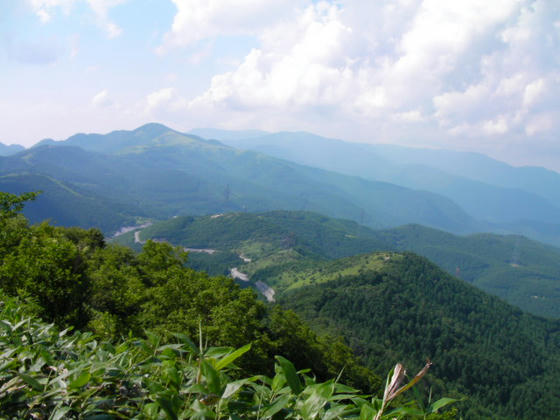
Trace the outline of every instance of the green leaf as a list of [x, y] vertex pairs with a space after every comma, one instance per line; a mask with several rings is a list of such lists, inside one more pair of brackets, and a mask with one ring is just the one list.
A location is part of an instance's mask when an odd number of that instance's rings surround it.
[[415, 417], [422, 417], [425, 413], [421, 410], [417, 408], [413, 407], [399, 407], [383, 415], [382, 418], [392, 419], [396, 417], [396, 416], [403, 415]]
[[297, 395], [299, 395], [303, 389], [302, 385], [298, 376], [297, 375], [295, 368], [292, 363], [288, 360], [281, 356], [274, 356], [280, 365], [285, 376], [286, 380], [292, 391]]
[[197, 400], [195, 400], [191, 407], [192, 412], [189, 417], [190, 419], [194, 419], [205, 420], [210, 418], [212, 419], [216, 417], [215, 413], [213, 411], [206, 407]]
[[35, 390], [38, 391], [43, 391], [44, 387], [44, 386], [39, 383], [36, 379], [28, 375], [20, 373], [19, 375], [24, 382]]
[[159, 405], [156, 403], [148, 403], [143, 407], [143, 411], [144, 413], [149, 419], [157, 417], [159, 409]]
[[241, 380], [235, 381], [227, 384], [223, 394], [222, 395], [222, 399], [226, 399], [233, 395], [243, 386], [248, 382], [245, 378]]
[[332, 382], [329, 382], [306, 387], [304, 394], [308, 394], [311, 389], [311, 393], [307, 399], [306, 399], [301, 407], [301, 414], [304, 419], [312, 419], [317, 417], [323, 408], [328, 402], [334, 391], [334, 387]]
[[224, 356], [232, 352], [235, 349], [232, 347], [227, 347], [223, 346], [225, 347], [212, 347], [206, 350], [204, 354], [205, 358], [219, 358]]
[[157, 402], [159, 405], [164, 411], [169, 419], [174, 420], [178, 420], [177, 414], [175, 412], [172, 402], [168, 399], [164, 397], [159, 397], [161, 398], [157, 398]]
[[250, 350], [252, 344], [248, 344], [236, 350], [230, 354], [226, 356], [217, 362], [215, 367], [218, 371], [222, 369], [232, 363], [237, 359]]
[[79, 388], [84, 386], [88, 383], [91, 378], [91, 375], [89, 371], [83, 371], [67, 386], [72, 389]]
[[286, 379], [284, 374], [279, 373], [274, 376], [274, 377], [272, 381], [271, 387], [274, 392], [277, 392], [284, 387], [286, 383]]
[[280, 397], [271, 405], [263, 412], [261, 418], [265, 419], [266, 418], [270, 418], [283, 409], [288, 405], [292, 396], [288, 394], [289, 395], [284, 395]]
[[182, 344], [186, 344], [191, 351], [195, 355], [199, 353], [199, 349], [198, 348], [194, 343], [187, 335], [180, 333], [173, 333], [172, 335], [176, 337]]
[[377, 411], [368, 404], [363, 404], [360, 411], [360, 415], [359, 419], [362, 420], [371, 420], [374, 418], [377, 413]]
[[345, 405], [338, 405], [331, 408], [325, 412], [322, 418], [322, 420], [331, 420], [340, 418], [346, 411], [352, 408], [353, 408], [353, 406]]
[[449, 404], [457, 402], [462, 400], [445, 397], [436, 401], [429, 406], [427, 411], [428, 413], [429, 414], [437, 412], [440, 409]]
[[221, 388], [221, 383], [219, 375], [217, 371], [207, 362], [203, 360], [202, 365], [202, 369], [204, 377], [206, 380], [209, 391], [215, 394], [220, 394]]
[[49, 418], [49, 420], [59, 420], [65, 418], [66, 413], [71, 410], [71, 407], [65, 406], [63, 407], [59, 407], [54, 410]]

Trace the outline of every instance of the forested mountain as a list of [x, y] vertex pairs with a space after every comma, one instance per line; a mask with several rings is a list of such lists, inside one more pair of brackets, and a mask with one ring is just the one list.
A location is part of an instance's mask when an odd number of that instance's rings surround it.
[[[420, 360], [426, 357], [433, 361], [436, 377], [442, 379], [448, 392], [451, 388], [471, 396], [465, 407], [466, 418], [487, 418], [497, 419], [502, 417], [554, 419], [560, 414], [560, 397], [556, 391], [560, 366], [560, 321], [547, 321], [531, 316], [448, 275], [426, 260], [415, 255], [381, 253], [321, 263], [314, 267], [295, 268], [282, 274], [282, 282], [292, 281], [287, 291], [280, 295], [279, 303], [294, 310], [313, 325], [315, 330], [341, 334], [349, 340], [351, 346], [368, 361], [370, 367], [377, 367], [395, 360]], [[442, 384], [436, 380], [432, 385], [436, 394]]]
[[0, 156], [6, 156], [14, 154], [24, 150], [25, 149], [23, 146], [17, 145], [6, 145], [0, 142]]
[[516, 168], [479, 154], [441, 150], [415, 149], [397, 146], [351, 143], [322, 137], [302, 132], [285, 132], [242, 138], [238, 132], [229, 133], [223, 131], [193, 130], [202, 135], [211, 135], [235, 147], [263, 152], [273, 156], [315, 167], [363, 177], [367, 179], [388, 182], [414, 189], [429, 191], [448, 197], [460, 206], [471, 216], [486, 223], [479, 230], [517, 233], [554, 244], [560, 244], [560, 177], [558, 173], [540, 168]]
[[[124, 202], [130, 206], [130, 211], [124, 214], [128, 217], [140, 217], [166, 218], [179, 214], [208, 214], [226, 211], [259, 211], [275, 209], [309, 210], [359, 221], [369, 226], [380, 227], [396, 226], [405, 223], [418, 223], [457, 232], [474, 231], [476, 223], [465, 212], [450, 200], [432, 193], [413, 190], [382, 182], [375, 182], [300, 165], [253, 152], [237, 150], [217, 142], [182, 134], [158, 124], [149, 124], [132, 131], [120, 131], [102, 135], [76, 135], [63, 142], [48, 142], [10, 157], [0, 158], [0, 182], [13, 175], [31, 174], [47, 176], [86, 196], [101, 195], [121, 209]], [[115, 227], [112, 221], [99, 226], [107, 232]], [[59, 223], [66, 223], [55, 214], [44, 214]], [[35, 190], [30, 184], [15, 192]]]
[[78, 184], [68, 183], [50, 176], [37, 173], [23, 172], [0, 176], [0, 191], [17, 194], [18, 193], [33, 191], [41, 191], [45, 192], [37, 201], [30, 203], [26, 206], [25, 213], [31, 222], [38, 223], [48, 219], [65, 226], [81, 226], [85, 227], [98, 226], [110, 231], [115, 230], [124, 225], [135, 224], [136, 218], [131, 215], [142, 215], [140, 208], [131, 203], [117, 199], [111, 199], [101, 192], [97, 193], [88, 188], [84, 188]]
[[[239, 213], [200, 217], [179, 217], [157, 223], [136, 233], [140, 240], [157, 239], [190, 248], [219, 250], [215, 254], [191, 253], [190, 260], [194, 267], [208, 271], [213, 274], [228, 274], [231, 267], [238, 267], [254, 281], [267, 279], [290, 268], [294, 264], [313, 264], [317, 261], [345, 257], [375, 251], [412, 251], [428, 258], [450, 273], [533, 314], [556, 318], [560, 317], [560, 249], [519, 236], [487, 234], [460, 236], [416, 225], [408, 225], [388, 230], [376, 231], [351, 221], [334, 219], [307, 212], [276, 211], [256, 214]], [[135, 234], [131, 232], [116, 239], [125, 244], [140, 247], [133, 242]], [[251, 262], [244, 262], [239, 255], [249, 258]]]

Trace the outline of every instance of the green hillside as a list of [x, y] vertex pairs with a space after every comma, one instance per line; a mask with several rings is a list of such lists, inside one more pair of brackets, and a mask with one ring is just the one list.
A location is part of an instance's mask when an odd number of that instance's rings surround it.
[[[435, 381], [432, 385], [436, 395], [443, 385], [448, 393], [453, 390], [459, 394], [465, 393], [471, 396], [464, 406], [464, 418], [535, 418], [550, 419], [559, 418], [560, 400], [557, 390], [560, 371], [560, 323], [531, 316], [448, 275], [423, 258], [410, 254], [382, 254], [366, 255], [328, 262], [319, 263], [314, 267], [295, 268], [279, 277], [279, 281], [291, 284], [279, 299], [280, 304], [296, 311], [318, 331], [342, 334], [373, 369], [386, 367], [396, 360], [411, 362], [428, 358], [433, 361], [436, 374], [445, 384]], [[530, 404], [522, 403], [530, 399]]]
[[481, 289], [497, 296], [527, 311], [537, 315], [560, 318], [560, 249], [531, 240], [521, 236], [511, 235], [478, 234], [462, 237], [416, 225], [411, 225], [385, 231], [378, 232], [379, 236], [395, 245], [393, 249], [412, 251], [428, 258], [450, 273], [473, 284]]
[[184, 267], [185, 253], [168, 245], [149, 242], [137, 256], [128, 248], [107, 244], [98, 229], [56, 228], [46, 223], [31, 227], [19, 213], [25, 202], [34, 198], [34, 193], [18, 196], [0, 191], [0, 345], [1, 349], [0, 410], [2, 418], [97, 419], [137, 418], [146, 419], [212, 418], [299, 419], [376, 417], [386, 419], [423, 418], [429, 415], [432, 420], [455, 418], [456, 410], [438, 414], [452, 399], [425, 402], [429, 395], [420, 389], [419, 400], [412, 400], [407, 378], [392, 381], [391, 394], [383, 393], [382, 379], [365, 368], [338, 336], [316, 334], [291, 311], [266, 306], [248, 289], [243, 290], [224, 276], [214, 277]]
[[121, 226], [135, 223], [135, 219], [132, 215], [142, 215], [141, 210], [127, 202], [123, 202], [119, 200], [113, 200], [77, 185], [68, 183], [49, 176], [22, 172], [24, 173], [19, 173], [0, 176], [0, 191], [16, 194], [33, 191], [44, 191], [35, 201], [26, 206], [25, 213], [32, 223], [38, 223], [48, 219], [54, 224], [65, 226], [79, 226], [83, 227], [98, 226], [109, 231], [117, 229]]
[[[412, 251], [428, 258], [450, 273], [531, 313], [556, 318], [560, 317], [560, 250], [519, 236], [505, 236], [490, 234], [479, 234], [467, 236], [457, 236], [445, 232], [416, 225], [409, 225], [389, 230], [375, 231], [351, 221], [341, 220], [306, 212], [277, 211], [257, 214], [239, 213], [199, 217], [179, 217], [156, 223], [138, 234], [141, 240], [160, 239], [188, 248], [215, 249], [221, 252], [210, 255], [191, 252], [191, 264], [196, 268], [206, 270], [213, 274], [228, 274], [231, 267], [243, 267], [242, 271], [250, 276], [253, 281], [267, 281], [295, 263], [340, 258], [375, 251]], [[121, 243], [134, 246], [134, 232], [118, 238]], [[239, 255], [249, 258], [252, 262], [243, 262]]]

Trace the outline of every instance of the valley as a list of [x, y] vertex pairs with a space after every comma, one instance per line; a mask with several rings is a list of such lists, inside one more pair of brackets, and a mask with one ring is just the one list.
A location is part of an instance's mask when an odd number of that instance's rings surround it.
[[[153, 238], [165, 240], [185, 248], [205, 249], [210, 248], [218, 251], [214, 256], [191, 253], [188, 262], [193, 268], [206, 270], [213, 275], [228, 275], [233, 267], [246, 274], [251, 280], [268, 282], [274, 289], [283, 288], [282, 284], [292, 282], [289, 271], [294, 265], [312, 265], [319, 261], [331, 260], [376, 251], [410, 251], [429, 258], [449, 273], [485, 291], [501, 298], [535, 315], [560, 318], [560, 250], [519, 236], [488, 234], [460, 236], [416, 225], [410, 225], [387, 230], [374, 230], [350, 221], [335, 219], [308, 212], [277, 211], [262, 213], [231, 213], [215, 219], [211, 216], [179, 217], [156, 223], [142, 230], [142, 240]], [[135, 247], [132, 234], [128, 233], [115, 239], [119, 243]], [[282, 277], [289, 278], [283, 283]]]

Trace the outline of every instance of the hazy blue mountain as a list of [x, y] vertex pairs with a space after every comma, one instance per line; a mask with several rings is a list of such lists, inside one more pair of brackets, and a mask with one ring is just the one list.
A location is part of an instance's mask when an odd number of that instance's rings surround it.
[[[232, 146], [257, 151], [310, 166], [400, 185], [408, 188], [433, 192], [450, 198], [474, 218], [486, 222], [483, 229], [504, 232], [525, 234], [537, 239], [560, 245], [560, 235], [550, 234], [560, 228], [560, 175], [540, 168], [515, 168], [482, 155], [470, 153], [408, 148], [397, 146], [352, 143], [326, 138], [303, 132], [282, 132], [264, 136], [245, 139], [221, 137], [222, 141]], [[552, 225], [552, 230], [547, 226], [542, 224]]]
[[15, 154], [26, 149], [22, 146], [13, 144], [14, 145], [6, 145], [2, 143], [0, 143], [0, 156], [7, 156]]
[[519, 223], [531, 220], [552, 223], [558, 223], [560, 219], [560, 208], [554, 205], [548, 200], [537, 194], [518, 188], [500, 187], [486, 183], [448, 174], [440, 170], [423, 165], [414, 165], [404, 166], [399, 174], [390, 178], [394, 183], [416, 189], [431, 191], [443, 195], [452, 199], [475, 218], [498, 224]]
[[432, 193], [417, 191], [381, 182], [375, 182], [297, 164], [250, 151], [241, 151], [214, 141], [204, 140], [193, 135], [185, 135], [158, 124], [149, 124], [132, 131], [117, 131], [105, 135], [91, 134], [78, 134], [67, 140], [33, 148], [0, 162], [0, 175], [15, 173], [31, 173], [45, 175], [82, 188], [93, 194], [103, 195], [111, 200], [128, 203], [141, 210], [141, 215], [157, 218], [167, 218], [177, 214], [209, 214], [227, 211], [261, 211], [274, 209], [307, 210], [320, 212], [332, 216], [352, 219], [374, 227], [396, 226], [405, 223], [419, 223], [456, 232], [468, 232], [476, 230], [476, 223], [458, 206], [449, 199]]
[[522, 189], [542, 196], [555, 205], [560, 207], [560, 174], [554, 171], [538, 167], [515, 167], [478, 153], [460, 152], [445, 150], [417, 149], [386, 145], [372, 145], [373, 150], [378, 154], [386, 159], [402, 162], [406, 164], [420, 164], [439, 169], [447, 173], [468, 178], [503, 187]]
[[189, 133], [194, 135], [209, 139], [226, 140], [247, 139], [264, 136], [271, 133], [260, 130], [226, 130], [210, 128], [197, 128], [190, 131]]

